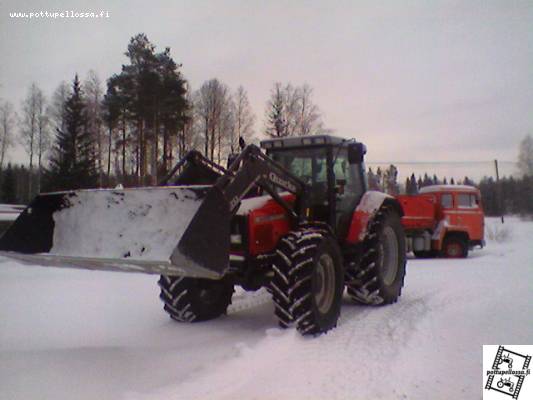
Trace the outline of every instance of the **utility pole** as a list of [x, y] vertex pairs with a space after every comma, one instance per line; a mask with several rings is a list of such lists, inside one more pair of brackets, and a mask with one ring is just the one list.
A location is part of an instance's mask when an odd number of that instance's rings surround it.
[[499, 176], [498, 161], [496, 158], [494, 161], [495, 165], [496, 179], [496, 190], [497, 200], [499, 204], [501, 213], [501, 219], [502, 225], [504, 222], [504, 216], [503, 203], [501, 187], [499, 183]]

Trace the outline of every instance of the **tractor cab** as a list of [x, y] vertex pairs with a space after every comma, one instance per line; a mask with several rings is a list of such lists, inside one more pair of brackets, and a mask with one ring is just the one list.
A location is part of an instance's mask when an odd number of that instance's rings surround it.
[[261, 141], [261, 147], [266, 151], [267, 155], [305, 183], [309, 189], [310, 208], [313, 220], [326, 222], [336, 229], [340, 237], [346, 236], [352, 215], [366, 189], [365, 170], [363, 161], [366, 150], [364, 145], [353, 140], [326, 135], [283, 138]]

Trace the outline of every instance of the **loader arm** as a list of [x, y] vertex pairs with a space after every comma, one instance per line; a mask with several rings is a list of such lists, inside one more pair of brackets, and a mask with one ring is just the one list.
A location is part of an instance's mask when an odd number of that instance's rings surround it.
[[304, 182], [280, 165], [262, 153], [260, 149], [254, 145], [248, 145], [230, 166], [226, 174], [219, 179], [214, 186], [221, 191], [225, 199], [228, 203], [231, 214], [234, 214], [238, 209], [240, 202], [253, 187], [257, 185], [269, 194], [288, 212], [289, 216], [297, 220], [303, 216], [298, 211], [296, 206], [292, 206], [285, 202], [275, 189], [280, 188], [285, 191], [295, 194], [299, 202], [299, 208], [305, 205], [306, 194], [308, 187]]
[[[216, 182], [216, 180], [226, 173], [226, 169], [210, 160], [204, 156], [197, 150], [191, 150], [179, 161], [176, 164], [168, 174], [158, 182], [158, 186], [165, 186], [170, 184], [177, 185], [187, 185], [212, 184]], [[181, 168], [181, 172], [172, 182], [171, 180]]]
[[[191, 261], [205, 269], [216, 271], [222, 276], [229, 266], [230, 230], [231, 219], [238, 209], [241, 201], [249, 191], [258, 186], [266, 191], [284, 208], [295, 225], [306, 217], [303, 211], [307, 206], [307, 185], [284, 168], [263, 154], [256, 145], [248, 145], [238, 157], [232, 163], [224, 175], [220, 177], [207, 194], [184, 233], [171, 257], [172, 264], [183, 266], [192, 266]], [[291, 192], [296, 195], [296, 200], [293, 204], [289, 204], [278, 195], [276, 188]]]

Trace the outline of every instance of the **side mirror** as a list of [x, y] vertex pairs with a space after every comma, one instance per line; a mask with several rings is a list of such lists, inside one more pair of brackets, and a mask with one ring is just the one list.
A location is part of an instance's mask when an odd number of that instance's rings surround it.
[[357, 164], [362, 163], [364, 158], [364, 154], [366, 153], [366, 149], [363, 143], [353, 143], [348, 146], [348, 160], [350, 164]]

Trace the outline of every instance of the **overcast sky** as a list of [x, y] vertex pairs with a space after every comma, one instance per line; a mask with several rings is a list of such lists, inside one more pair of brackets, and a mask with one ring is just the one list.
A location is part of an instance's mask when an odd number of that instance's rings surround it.
[[[356, 138], [368, 145], [370, 161], [516, 160], [520, 140], [528, 133], [533, 134], [533, 1], [376, 1], [110, 1], [10, 1], [0, 1], [0, 97], [19, 106], [31, 82], [36, 82], [49, 96], [61, 80], [71, 80], [77, 71], [83, 79], [91, 68], [104, 80], [119, 70], [126, 59], [123, 54], [131, 36], [144, 31], [159, 50], [169, 45], [174, 59], [183, 64], [182, 72], [195, 89], [205, 80], [217, 77], [232, 88], [242, 85], [246, 88], [257, 117], [256, 130], [262, 132], [265, 106], [273, 82], [309, 83], [314, 89], [314, 99], [323, 112], [325, 125], [341, 136]], [[9, 11], [109, 11], [109, 19], [37, 19], [27, 20], [10, 18]], [[10, 153], [11, 159], [23, 161], [22, 151]]]

